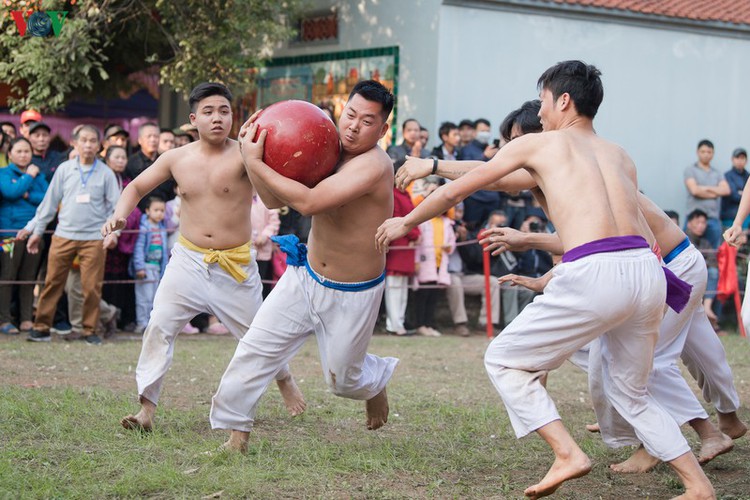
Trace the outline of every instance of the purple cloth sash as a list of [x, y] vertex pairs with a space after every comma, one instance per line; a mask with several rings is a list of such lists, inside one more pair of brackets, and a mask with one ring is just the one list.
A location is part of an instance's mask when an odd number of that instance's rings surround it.
[[[598, 253], [613, 252], [641, 248], [651, 248], [647, 242], [642, 236], [630, 235], [631, 236], [610, 237], [597, 240], [576, 247], [563, 254], [562, 258], [562, 262], [572, 262], [587, 256]], [[667, 283], [667, 293], [666, 302], [668, 306], [678, 313], [682, 311], [688, 303], [692, 289], [692, 285], [687, 283], [679, 278], [670, 270], [665, 267], [662, 267]]]

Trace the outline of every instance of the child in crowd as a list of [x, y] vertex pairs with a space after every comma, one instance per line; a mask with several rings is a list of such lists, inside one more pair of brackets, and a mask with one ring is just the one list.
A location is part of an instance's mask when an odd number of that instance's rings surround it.
[[[408, 299], [409, 283], [415, 273], [415, 252], [414, 248], [420, 236], [420, 229], [416, 227], [404, 237], [393, 241], [391, 249], [386, 255], [386, 288], [384, 297], [386, 312], [386, 330], [390, 333], [401, 336], [406, 335], [407, 331], [404, 324]], [[407, 215], [415, 208], [408, 193], [400, 191], [394, 187], [393, 193], [394, 197], [394, 207], [393, 216], [398, 217]]]
[[161, 198], [151, 197], [148, 201], [148, 205], [141, 219], [140, 230], [133, 253], [132, 266], [135, 278], [143, 281], [135, 284], [137, 333], [142, 333], [148, 323], [158, 285], [164, 272], [168, 260], [167, 239], [167, 230], [164, 222], [165, 210], [165, 203]]
[[[449, 256], [455, 249], [456, 240], [453, 228], [453, 222], [445, 213], [419, 225], [421, 236], [420, 242], [417, 246], [415, 255], [417, 280], [420, 287], [415, 293], [415, 304], [417, 331], [418, 335], [433, 337], [441, 336], [440, 332], [435, 329], [434, 313], [440, 291], [436, 285], [447, 286], [451, 284], [448, 268]], [[427, 189], [427, 196], [439, 186], [439, 178], [432, 176], [426, 178], [430, 184]]]
[[256, 250], [256, 261], [258, 265], [260, 277], [263, 282], [263, 297], [265, 298], [270, 292], [273, 287], [269, 282], [273, 280], [272, 257], [273, 247], [273, 243], [270, 238], [278, 234], [280, 225], [279, 213], [279, 209], [268, 209], [263, 203], [257, 193], [253, 198], [251, 217], [252, 221], [252, 241], [253, 249]]

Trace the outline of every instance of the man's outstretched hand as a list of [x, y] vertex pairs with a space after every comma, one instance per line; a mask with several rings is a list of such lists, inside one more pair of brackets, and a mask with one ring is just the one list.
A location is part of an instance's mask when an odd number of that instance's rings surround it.
[[406, 235], [410, 230], [411, 228], [406, 225], [403, 217], [389, 218], [380, 226], [376, 232], [376, 247], [380, 253], [386, 253], [391, 242]]

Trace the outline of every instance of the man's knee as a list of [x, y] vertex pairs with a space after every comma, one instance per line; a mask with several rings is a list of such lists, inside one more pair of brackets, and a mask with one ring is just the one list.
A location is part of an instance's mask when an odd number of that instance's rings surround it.
[[502, 352], [503, 354], [503, 349], [499, 342], [495, 341], [490, 344], [487, 349], [484, 356], [484, 364], [487, 371], [490, 376], [500, 375], [507, 367], [503, 361]]

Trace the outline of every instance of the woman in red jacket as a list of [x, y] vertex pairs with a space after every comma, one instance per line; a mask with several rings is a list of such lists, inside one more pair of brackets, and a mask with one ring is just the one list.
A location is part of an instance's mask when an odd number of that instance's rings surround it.
[[[385, 297], [386, 319], [386, 329], [390, 334], [403, 335], [407, 334], [404, 324], [410, 278], [415, 274], [415, 253], [414, 246], [420, 236], [419, 228], [415, 227], [404, 237], [393, 241], [386, 257], [386, 282]], [[394, 217], [405, 216], [415, 208], [409, 194], [394, 188]]]

